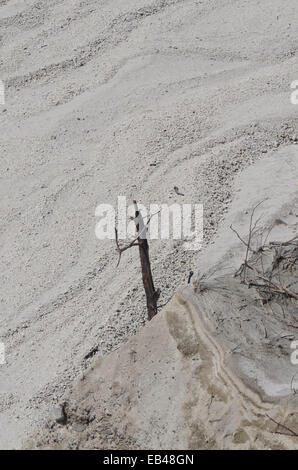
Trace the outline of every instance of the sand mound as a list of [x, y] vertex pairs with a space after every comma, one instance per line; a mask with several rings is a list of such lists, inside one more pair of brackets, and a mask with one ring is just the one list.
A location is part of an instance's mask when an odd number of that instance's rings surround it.
[[254, 449], [295, 448], [298, 439], [290, 436], [290, 432], [280, 427], [281, 434], [274, 434], [277, 427], [270, 418], [285, 424], [291, 429], [297, 431], [298, 416], [297, 401], [290, 393], [290, 383], [288, 387], [288, 397], [277, 404], [272, 404], [246, 386], [233, 372], [232, 362], [233, 352], [223, 349], [206, 329], [198, 312], [199, 304], [213, 301], [210, 293], [201, 294], [202, 300], [194, 305], [180, 292], [172, 300], [163, 312], [126, 345], [104, 359], [97, 360], [92, 366], [76, 383], [70, 400], [66, 400], [65, 413], [67, 418], [66, 425], [51, 424], [34, 438], [34, 446], [45, 448], [136, 449]]
[[[258, 250], [266, 242], [271, 247], [269, 239], [282, 241], [297, 231], [296, 174], [291, 164], [296, 161], [297, 152], [290, 147], [249, 168], [238, 180], [236, 188], [237, 194], [213, 247], [206, 250], [200, 264], [201, 271], [193, 285], [179, 291], [161, 313], [124, 346], [107, 357], [98, 359], [76, 382], [71, 393], [64, 399], [65, 424], [54, 424], [53, 420], [28, 443], [29, 447], [152, 449], [289, 449], [297, 447], [298, 418], [296, 385], [297, 367], [290, 362], [291, 342], [296, 338], [298, 323], [297, 299], [285, 293], [263, 287], [255, 287], [256, 275], [254, 271], [249, 276], [249, 286], [234, 275], [246, 248], [228, 226], [232, 221], [246, 241], [250, 209], [259, 198], [269, 204], [270, 210], [260, 206], [250, 247], [249, 263], [262, 271], [275, 285], [290, 286], [292, 292], [298, 292], [298, 274], [297, 241], [280, 247], [278, 262], [273, 248]], [[275, 191], [286, 184], [283, 196], [275, 197]], [[270, 168], [270, 184], [265, 183]], [[254, 190], [250, 186], [248, 191], [247, 181], [253, 182]], [[203, 269], [209, 257], [208, 270]]]

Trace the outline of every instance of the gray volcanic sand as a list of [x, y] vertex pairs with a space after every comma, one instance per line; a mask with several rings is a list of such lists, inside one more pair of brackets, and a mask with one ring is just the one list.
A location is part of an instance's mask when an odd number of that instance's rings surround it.
[[[0, 338], [6, 345], [6, 364], [0, 366], [0, 448], [19, 448], [33, 428], [38, 426], [80, 371], [89, 364], [84, 358], [94, 346], [98, 346], [98, 355], [106, 354], [139, 330], [146, 320], [145, 300], [140, 278], [138, 257], [134, 250], [126, 251], [116, 271], [117, 255], [113, 241], [102, 242], [95, 238], [95, 207], [101, 203], [116, 203], [118, 194], [145, 203], [205, 203], [205, 247], [212, 241], [235, 195], [234, 178], [240, 171], [284, 146], [294, 147], [297, 141], [297, 107], [290, 103], [290, 83], [297, 78], [297, 7], [294, 2], [278, 0], [205, 0], [65, 1], [4, 0], [0, 2], [0, 79], [5, 83], [6, 103], [0, 109], [1, 187], [0, 209], [1, 219]], [[183, 252], [180, 242], [156, 242], [151, 243], [152, 265], [156, 286], [162, 289], [161, 305], [166, 303], [180, 284], [186, 281], [189, 270], [197, 270], [200, 253]], [[178, 186], [184, 196], [175, 195], [173, 186]]]

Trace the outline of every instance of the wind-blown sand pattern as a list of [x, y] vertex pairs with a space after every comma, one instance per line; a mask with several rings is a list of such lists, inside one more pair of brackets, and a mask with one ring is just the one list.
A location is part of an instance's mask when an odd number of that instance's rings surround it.
[[[246, 358], [228, 367], [243, 385], [238, 393], [233, 380], [216, 372], [219, 352], [202, 332], [195, 358], [180, 356], [168, 320], [168, 308], [142, 331], [147, 316], [136, 253], [129, 249], [116, 271], [117, 255], [113, 241], [100, 242], [94, 236], [96, 206], [102, 202], [115, 204], [118, 194], [145, 203], [203, 203], [205, 208], [204, 249], [202, 253], [183, 252], [180, 241], [151, 243], [152, 268], [156, 285], [162, 289], [160, 304], [164, 305], [187, 280], [189, 271], [206, 273], [213, 268], [239, 267], [242, 251], [228, 226], [231, 221], [244, 229], [250, 208], [265, 196], [269, 198], [264, 207], [266, 228], [278, 217], [287, 224], [275, 227], [274, 235], [288, 238], [297, 230], [295, 195], [297, 180], [297, 107], [290, 103], [291, 82], [297, 79], [297, 37], [298, 19], [296, 2], [244, 0], [140, 0], [136, 1], [52, 0], [0, 1], [0, 6], [0, 78], [5, 84], [6, 105], [0, 107], [0, 205], [1, 269], [0, 340], [5, 343], [7, 364], [0, 367], [0, 448], [20, 448], [34, 429], [40, 428], [38, 439], [46, 446], [53, 441], [42, 426], [55, 404], [74, 388], [73, 401], [82, 391], [71, 384], [75, 378], [93, 363], [94, 358], [84, 359], [95, 346], [101, 364], [128, 368], [127, 356], [118, 364], [118, 351], [106, 356], [139, 331], [126, 347], [136, 342], [139, 355], [146, 354], [142, 338], [157, 329], [162, 340], [161, 374], [165, 374], [167, 360], [176, 367], [174, 382], [184, 384], [175, 400], [169, 374], [160, 408], [146, 414], [146, 394], [129, 417], [131, 441], [119, 441], [119, 445], [134, 448], [135, 428], [140, 432], [138, 446], [175, 447], [294, 447], [297, 440], [273, 434], [274, 424], [263, 417], [268, 412], [297, 430], [297, 416], [290, 416], [293, 390], [286, 391], [287, 378], [296, 373], [289, 359], [289, 340], [283, 340], [284, 353], [279, 358], [273, 338], [282, 333], [296, 336], [297, 314], [293, 313], [292, 328], [275, 319], [267, 324], [269, 338], [275, 345], [259, 362], [254, 355], [260, 337], [249, 330], [251, 342], [242, 352]], [[239, 332], [236, 319], [212, 317], [208, 327], [220, 348], [230, 351]], [[259, 417], [254, 399], [248, 398], [253, 374], [263, 392]], [[65, 446], [80, 446], [70, 426], [51, 431], [65, 433]], [[227, 413], [222, 422], [205, 423], [219, 418], [218, 394], [213, 388], [222, 390]], [[150, 442], [142, 432], [141, 419], [148, 420], [157, 436]], [[270, 364], [275, 369], [280, 360], [282, 375], [261, 378]], [[190, 318], [176, 294], [175, 313]], [[178, 414], [171, 424], [168, 419], [171, 399]], [[82, 393], [92, 388], [93, 372], [86, 372], [90, 379]], [[210, 373], [202, 366], [204, 380], [200, 380], [200, 364], [211, 364]], [[146, 388], [146, 376], [141, 374], [141, 397]], [[149, 372], [158, 374], [157, 355]], [[82, 446], [92, 447], [92, 439], [83, 437]], [[238, 252], [231, 264], [229, 248]], [[173, 186], [178, 186], [184, 196], [176, 195]], [[107, 442], [117, 447], [116, 435]], [[106, 443], [95, 436], [95, 446]], [[238, 197], [240, 188], [246, 189], [242, 199]], [[94, 411], [99, 420], [101, 408]], [[169, 404], [162, 415], [162, 404]]]
[[[274, 298], [262, 307], [254, 289], [241, 284], [234, 274], [241, 261], [245, 247], [231, 232], [231, 223], [243, 233], [248, 231], [247, 208], [255, 205], [256, 200], [264, 200], [260, 233], [264, 236], [269, 226], [273, 239], [291, 239], [291, 233], [297, 232], [297, 219], [291, 211], [297, 202], [297, 172], [295, 166], [297, 151], [289, 147], [259, 162], [242, 173], [235, 186], [237, 194], [212, 247], [206, 249], [199, 263], [200, 273], [191, 287], [181, 289], [159, 315], [124, 346], [112, 354], [97, 360], [78, 379], [71, 392], [64, 396], [66, 424], [53, 426], [52, 419], [26, 446], [39, 448], [194, 449], [297, 449], [297, 436], [291, 435], [297, 428], [297, 395], [292, 379], [297, 375], [297, 367], [290, 362], [290, 345], [297, 331], [297, 301]], [[297, 271], [289, 273], [293, 288], [298, 285]], [[274, 422], [283, 424], [289, 429], [278, 427]], [[283, 225], [277, 222], [282, 213]], [[270, 185], [266, 181], [270, 169]]]

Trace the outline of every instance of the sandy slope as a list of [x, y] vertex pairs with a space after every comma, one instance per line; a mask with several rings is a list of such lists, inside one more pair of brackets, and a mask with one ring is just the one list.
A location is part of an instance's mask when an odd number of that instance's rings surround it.
[[[230, 229], [231, 223], [245, 239], [249, 229], [250, 211], [258, 202], [264, 201], [256, 211], [255, 219], [259, 221], [251, 241], [251, 247], [258, 248], [266, 240], [291, 240], [298, 230], [297, 216], [298, 200], [297, 184], [298, 174], [297, 161], [298, 147], [289, 146], [267, 156], [242, 172], [235, 182], [236, 195], [212, 245], [206, 248], [198, 264], [199, 272], [193, 284], [180, 290], [160, 313], [148, 325], [115, 352], [94, 361], [78, 379], [64, 397], [65, 423], [55, 423], [51, 414], [46, 426], [39, 429], [25, 445], [30, 448], [118, 449], [297, 449], [297, 438], [289, 434], [298, 430], [298, 368], [290, 362], [291, 343], [296, 336], [298, 324], [296, 300], [272, 296], [262, 307], [254, 287], [249, 289], [234, 275], [245, 255], [245, 246]], [[273, 280], [280, 280], [282, 285], [290, 284], [297, 293], [298, 281], [297, 267], [286, 265], [280, 264]], [[272, 419], [289, 427], [278, 429]], [[266, 266], [266, 254], [261, 265]]]
[[[126, 253], [117, 272], [113, 243], [101, 243], [94, 237], [95, 207], [102, 202], [114, 202], [119, 194], [147, 203], [177, 201], [173, 186], [177, 185], [185, 195], [178, 202], [203, 202], [205, 206], [205, 243], [211, 240], [233, 197], [233, 180], [237, 172], [272, 150], [295, 142], [297, 127], [297, 108], [290, 103], [290, 83], [297, 78], [297, 8], [294, 1], [270, 0], [213, 0], [63, 1], [5, 0], [0, 2], [0, 77], [6, 84], [6, 104], [0, 115], [1, 136], [0, 185], [1, 243], [1, 339], [7, 345], [7, 364], [0, 369], [0, 412], [0, 447], [19, 447], [32, 426], [37, 425], [86, 362], [84, 357], [92, 347], [99, 344], [99, 354], [109, 351], [138, 329], [145, 320], [143, 291], [140, 287], [138, 262], [133, 253]], [[161, 304], [166, 302], [191, 269], [196, 269], [198, 254], [181, 252], [179, 244], [155, 242], [151, 248], [156, 283], [162, 290]]]
[[53, 424], [52, 420], [38, 431], [26, 444], [26, 448], [59, 449], [216, 449], [254, 450], [273, 449], [297, 449], [297, 438], [290, 435], [290, 431], [280, 428], [281, 434], [275, 434], [276, 426], [272, 420], [286, 424], [288, 429], [297, 430], [297, 398], [271, 403], [245, 386], [229, 365], [234, 352], [222, 348], [213, 336], [208, 334], [198, 313], [205, 314], [188, 299], [187, 291], [175, 295], [159, 316], [155, 317], [153, 321], [123, 347], [102, 359], [98, 359], [76, 382], [70, 400], [68, 396], [64, 411], [67, 418], [66, 424]]

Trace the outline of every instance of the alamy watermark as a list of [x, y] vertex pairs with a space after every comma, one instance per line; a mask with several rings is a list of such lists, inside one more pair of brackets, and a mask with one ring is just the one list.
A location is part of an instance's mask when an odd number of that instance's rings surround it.
[[[203, 204], [182, 204], [175, 203], [171, 204], [151, 204], [147, 207], [141, 204], [137, 204], [147, 230], [142, 231], [140, 237], [152, 240], [181, 240], [185, 251], [195, 250], [196, 251], [201, 249], [203, 240]], [[95, 216], [101, 218], [96, 225], [95, 231], [96, 237], [100, 240], [108, 239], [115, 240], [115, 228], [117, 228], [119, 240], [125, 240], [134, 239], [136, 235], [136, 229], [135, 208], [134, 204], [127, 205], [126, 196], [118, 196], [117, 208], [110, 204], [102, 204], [98, 205], [95, 211]]]

